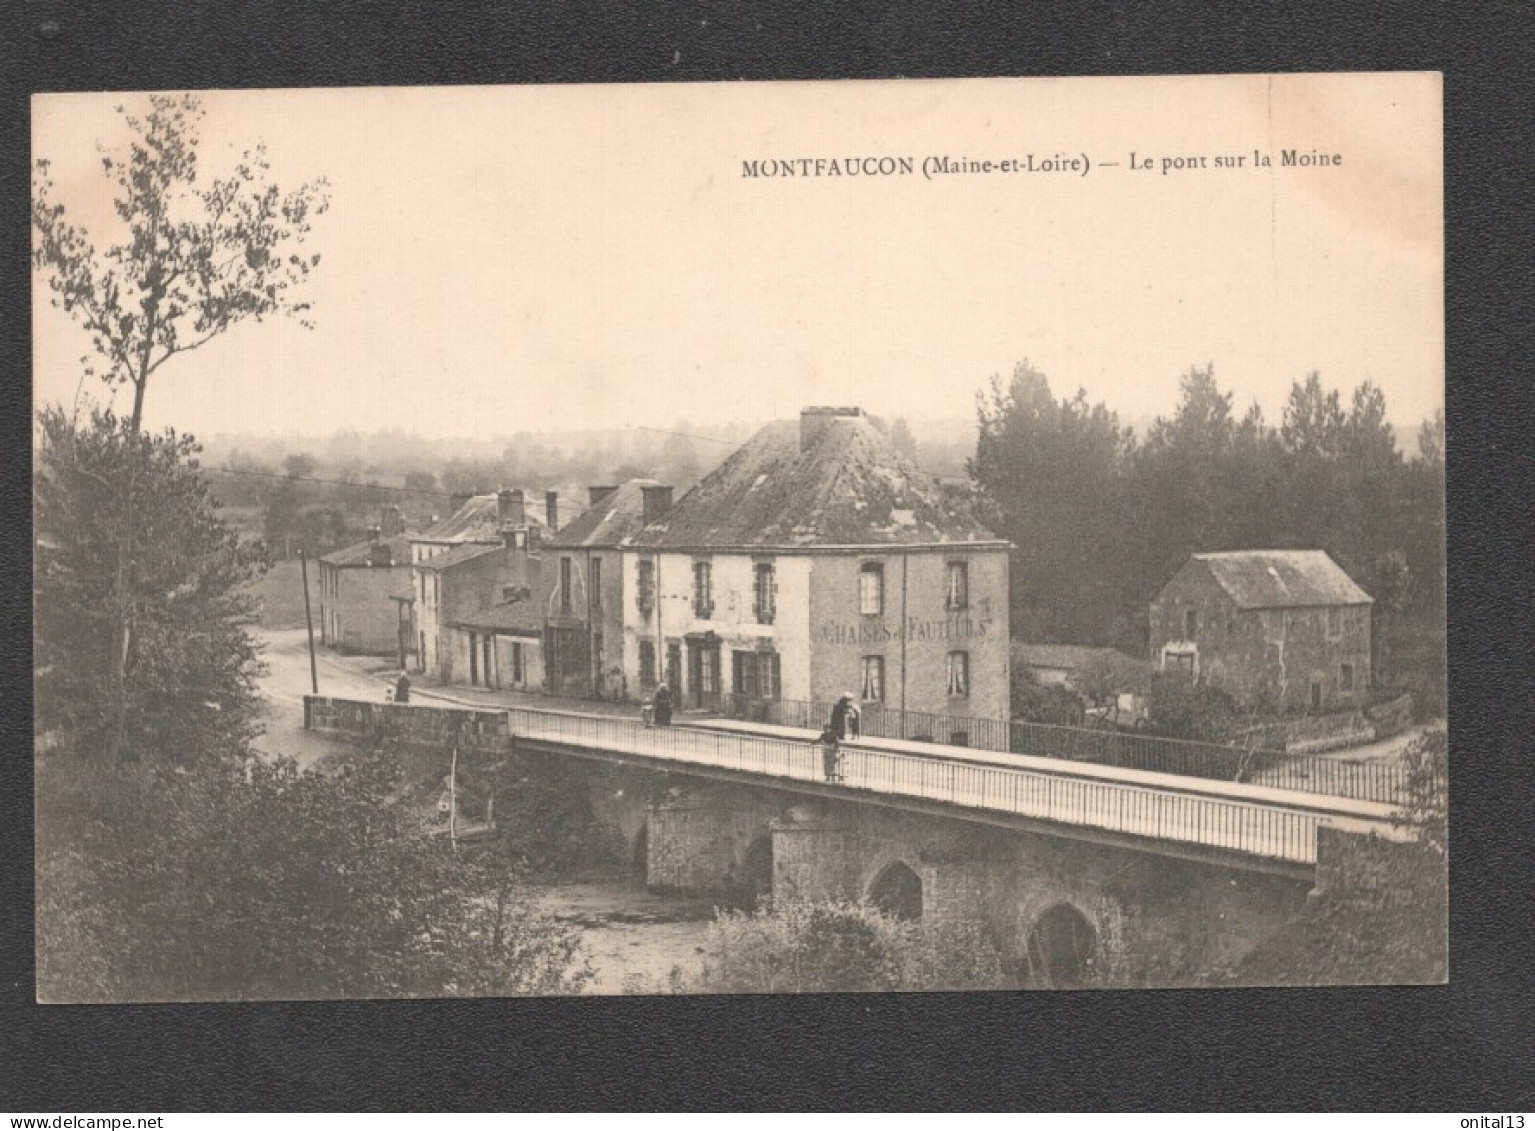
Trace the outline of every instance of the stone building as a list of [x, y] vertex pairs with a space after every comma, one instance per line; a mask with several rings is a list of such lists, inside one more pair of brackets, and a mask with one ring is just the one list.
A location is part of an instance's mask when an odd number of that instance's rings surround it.
[[1364, 706], [1371, 680], [1371, 598], [1323, 551], [1282, 550], [1194, 554], [1169, 581], [1150, 605], [1150, 660], [1156, 668], [1225, 690], [1240, 702], [1314, 715]]
[[477, 650], [473, 662], [469, 662], [468, 643], [465, 626], [499, 606], [529, 599], [538, 590], [541, 546], [547, 525], [525, 510], [522, 490], [505, 490], [496, 494], [471, 497], [452, 515], [411, 539], [411, 586], [408, 592], [396, 595], [398, 636], [414, 645], [401, 653], [414, 651], [416, 669], [443, 683], [471, 681], [486, 654]]
[[639, 692], [639, 684], [632, 685], [623, 661], [626, 581], [622, 553], [646, 523], [660, 518], [671, 505], [672, 489], [649, 479], [631, 479], [622, 485], [590, 487], [588, 508], [551, 538], [544, 551], [545, 563], [539, 602], [544, 619], [545, 686], [551, 693], [623, 700]]
[[318, 558], [318, 610], [322, 644], [347, 653], [386, 655], [396, 652], [398, 644], [396, 614], [389, 597], [409, 582], [411, 557], [409, 536], [402, 531], [399, 507], [384, 506], [380, 526], [371, 529], [367, 540]]
[[798, 420], [769, 424], [674, 505], [649, 521], [626, 542], [622, 556], [622, 650], [615, 652], [631, 691], [645, 694], [664, 677], [684, 707], [714, 707], [724, 698], [829, 701], [849, 691], [870, 709], [884, 708], [946, 716], [1009, 716], [1008, 543], [987, 531], [971, 514], [967, 490], [947, 490], [895, 449], [881, 428], [857, 408], [807, 408]]

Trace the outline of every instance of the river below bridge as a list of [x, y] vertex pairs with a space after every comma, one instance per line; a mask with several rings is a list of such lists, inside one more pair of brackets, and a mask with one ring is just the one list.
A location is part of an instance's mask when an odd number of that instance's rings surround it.
[[543, 909], [559, 921], [579, 928], [583, 954], [595, 975], [583, 991], [590, 994], [663, 994], [680, 990], [696, 992], [713, 909], [707, 902], [656, 895], [635, 884], [619, 881], [559, 882], [544, 887]]

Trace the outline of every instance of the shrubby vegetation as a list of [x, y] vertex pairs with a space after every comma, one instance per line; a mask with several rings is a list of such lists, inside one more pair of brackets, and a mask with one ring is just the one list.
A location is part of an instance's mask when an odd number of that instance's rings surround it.
[[125, 1001], [473, 995], [574, 992], [585, 981], [572, 932], [536, 911], [531, 890], [495, 854], [456, 851], [409, 807], [395, 803], [399, 769], [388, 757], [369, 755], [336, 773], [301, 771], [289, 760], [253, 760], [186, 770], [150, 762], [124, 767], [87, 767], [74, 758], [51, 757], [39, 764], [38, 917], [38, 996], [48, 1001]]
[[977, 924], [901, 920], [868, 903], [782, 901], [760, 911], [721, 911], [710, 930], [707, 961], [699, 987], [710, 992], [857, 992], [899, 990], [974, 990], [1002, 988], [1009, 984], [999, 952], [986, 931]]
[[1373, 836], [1361, 849], [1369, 857], [1346, 877], [1324, 884], [1286, 928], [1247, 957], [1239, 966], [1222, 974], [1225, 981], [1254, 985], [1283, 984], [1436, 984], [1448, 978], [1447, 765], [1447, 733], [1437, 730], [1424, 733], [1407, 749], [1409, 799], [1401, 822], [1413, 838], [1406, 843], [1386, 843]]
[[107, 413], [78, 425], [55, 410], [42, 411], [35, 492], [39, 556], [34, 578], [38, 753], [36, 761], [38, 992], [47, 1001], [88, 1001], [512, 994], [574, 992], [587, 978], [573, 930], [540, 914], [520, 863], [526, 844], [455, 848], [421, 821], [390, 751], [359, 751], [350, 765], [335, 772], [300, 771], [291, 761], [255, 757], [257, 652], [238, 587], [261, 566], [259, 550], [242, 543], [220, 520], [195, 466], [197, 444], [186, 436], [139, 434]]

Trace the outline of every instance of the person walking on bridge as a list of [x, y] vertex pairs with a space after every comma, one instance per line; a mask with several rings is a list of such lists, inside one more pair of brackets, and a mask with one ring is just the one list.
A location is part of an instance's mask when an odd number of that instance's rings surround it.
[[671, 691], [666, 683], [662, 682], [658, 684], [654, 693], [652, 703], [652, 709], [654, 725], [659, 726], [669, 726], [672, 719], [673, 703]]
[[830, 727], [839, 742], [859, 737], [860, 716], [854, 697], [850, 691], [840, 696], [831, 713]]

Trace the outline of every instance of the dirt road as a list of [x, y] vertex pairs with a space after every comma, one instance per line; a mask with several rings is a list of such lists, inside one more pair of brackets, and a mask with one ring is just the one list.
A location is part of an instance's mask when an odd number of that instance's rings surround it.
[[[262, 656], [269, 668], [260, 685], [266, 702], [261, 719], [267, 731], [255, 744], [263, 753], [289, 755], [306, 767], [341, 747], [334, 741], [303, 730], [303, 697], [311, 691], [310, 669], [305, 630], [301, 629], [255, 629], [255, 634], [263, 646]], [[386, 688], [384, 682], [347, 664], [323, 648], [317, 648], [317, 665], [320, 693], [383, 701]]]

